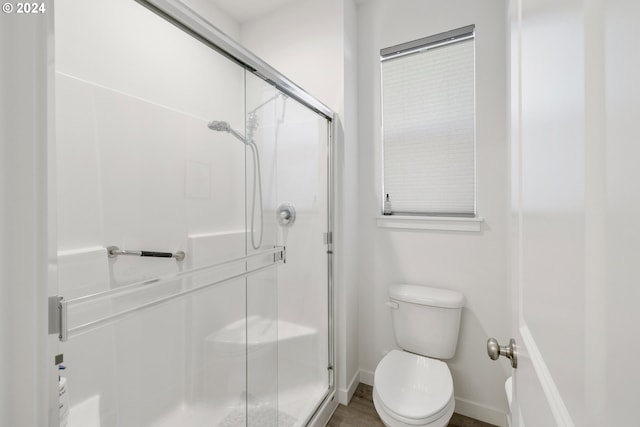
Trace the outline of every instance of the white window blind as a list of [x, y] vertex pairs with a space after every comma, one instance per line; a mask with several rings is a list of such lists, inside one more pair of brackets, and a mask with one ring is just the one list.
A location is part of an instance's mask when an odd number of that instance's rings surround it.
[[383, 197], [389, 193], [392, 213], [475, 216], [475, 91], [474, 38], [468, 36], [460, 41], [448, 41], [444, 44], [410, 53], [382, 58], [383, 124]]

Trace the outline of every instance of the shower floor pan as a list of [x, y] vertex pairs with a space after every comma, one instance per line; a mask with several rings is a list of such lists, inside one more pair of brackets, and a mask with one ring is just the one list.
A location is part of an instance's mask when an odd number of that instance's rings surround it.
[[204, 376], [202, 397], [195, 403], [182, 405], [159, 419], [150, 427], [172, 427], [178, 425], [185, 427], [215, 426], [220, 427], [295, 427], [302, 426], [327, 390], [327, 380], [326, 363], [317, 353], [319, 335], [316, 329], [281, 320], [277, 321], [259, 316], [251, 316], [229, 324], [205, 338], [204, 353]]
[[[275, 404], [256, 401], [249, 396], [249, 404], [245, 405], [241, 400], [237, 401], [235, 405], [231, 405], [223, 408], [202, 403], [196, 404], [184, 404], [168, 413], [149, 427], [210, 427], [301, 427], [306, 423], [307, 419], [317, 402], [301, 404], [295, 400], [295, 394], [302, 392], [309, 396], [319, 392], [319, 385], [308, 385], [307, 390], [299, 389], [295, 392], [286, 392], [280, 398], [285, 401], [288, 397], [292, 399], [293, 406], [281, 403], [279, 411]], [[297, 417], [289, 412], [304, 409], [308, 410]]]

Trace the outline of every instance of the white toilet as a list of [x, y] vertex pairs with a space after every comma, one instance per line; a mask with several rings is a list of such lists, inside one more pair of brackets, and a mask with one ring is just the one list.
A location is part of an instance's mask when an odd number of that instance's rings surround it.
[[455, 404], [452, 378], [446, 363], [437, 359], [449, 359], [454, 356], [457, 344], [461, 313], [465, 297], [459, 292], [423, 286], [403, 284], [391, 285], [389, 291], [390, 301], [386, 303], [392, 310], [393, 326], [397, 343], [403, 350], [392, 350], [380, 362], [376, 368], [374, 378], [373, 399], [375, 407], [384, 424], [389, 427], [419, 426], [423, 427], [443, 427], [447, 425], [454, 411]]

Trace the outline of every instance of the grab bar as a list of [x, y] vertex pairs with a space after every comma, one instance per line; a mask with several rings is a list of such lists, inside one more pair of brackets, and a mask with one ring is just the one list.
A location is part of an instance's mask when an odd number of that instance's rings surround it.
[[[172, 300], [203, 291], [217, 285], [230, 281], [246, 277], [273, 267], [278, 264], [286, 263], [286, 248], [282, 246], [277, 246], [272, 249], [206, 266], [198, 267], [188, 271], [180, 272], [160, 278], [139, 282], [119, 288], [67, 300], [61, 297], [58, 304], [58, 312], [60, 329], [59, 338], [61, 342], [65, 342], [70, 338], [111, 323], [142, 310], [156, 306]], [[236, 274], [174, 293], [103, 317], [98, 319], [89, 321], [81, 325], [69, 327], [68, 315], [70, 307], [98, 301], [108, 297], [123, 296], [141, 289], [147, 290], [151, 284], [163, 285], [178, 279], [188, 278], [198, 273], [207, 272], [226, 265], [242, 261], [247, 261], [253, 258], [267, 255], [273, 255], [266, 265], [258, 266]]]
[[128, 255], [146, 257], [174, 258], [178, 261], [184, 261], [186, 254], [182, 251], [178, 251], [175, 253], [167, 252], [147, 251], [143, 251], [121, 250], [116, 246], [110, 246], [106, 248], [109, 258], [114, 258], [121, 255]]

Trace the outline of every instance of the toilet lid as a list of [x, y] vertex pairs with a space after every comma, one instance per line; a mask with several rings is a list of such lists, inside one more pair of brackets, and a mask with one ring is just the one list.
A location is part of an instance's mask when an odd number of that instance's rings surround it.
[[453, 384], [451, 374], [445, 362], [398, 350], [393, 350], [385, 356], [376, 368], [374, 379], [374, 389], [385, 408], [402, 419], [418, 422], [428, 422], [441, 416], [446, 412], [453, 400]]

